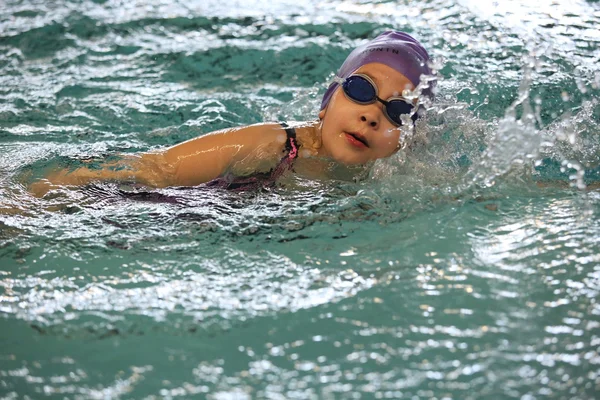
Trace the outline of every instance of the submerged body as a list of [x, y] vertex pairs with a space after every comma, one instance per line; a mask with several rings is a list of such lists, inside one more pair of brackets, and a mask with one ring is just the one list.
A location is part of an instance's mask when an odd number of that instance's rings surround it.
[[[47, 179], [33, 185], [32, 190], [41, 196], [56, 185], [80, 185], [100, 180], [132, 181], [156, 188], [172, 186], [193, 186], [209, 182], [225, 176], [240, 177], [269, 173], [275, 170], [286, 153], [287, 138], [285, 127], [277, 123], [265, 123], [244, 127], [228, 129], [201, 136], [165, 149], [124, 157], [122, 161], [96, 170], [83, 167], [72, 171], [63, 170], [50, 174]], [[399, 141], [402, 130], [386, 117], [383, 103], [359, 104], [352, 100], [341, 90], [337, 90], [325, 108], [320, 111], [319, 120], [294, 124], [297, 147], [297, 156], [293, 161], [293, 171], [309, 178], [334, 178], [351, 179], [372, 161], [392, 155], [399, 149]], [[403, 74], [383, 64], [372, 63], [360, 67], [355, 73], [369, 77], [375, 83], [380, 98], [391, 98], [415, 87]], [[337, 168], [329, 168], [332, 162]]]
[[[430, 72], [427, 51], [414, 39], [403, 32], [389, 31], [353, 51], [341, 67], [336, 78], [325, 94], [317, 120], [294, 124], [297, 156], [290, 163], [293, 171], [310, 178], [352, 178], [372, 161], [391, 156], [399, 149], [401, 136], [417, 117], [420, 90], [413, 93], [421, 82], [421, 76]], [[275, 172], [287, 150], [288, 138], [284, 127], [274, 122], [243, 127], [228, 129], [201, 136], [168, 148], [126, 157], [121, 161], [98, 170], [80, 168], [73, 171], [60, 171], [50, 174], [47, 179], [33, 185], [34, 194], [42, 195], [57, 185], [79, 185], [98, 180], [132, 181], [152, 187], [193, 186], [228, 177], [234, 179]], [[430, 94], [432, 85], [425, 84], [423, 93]]]

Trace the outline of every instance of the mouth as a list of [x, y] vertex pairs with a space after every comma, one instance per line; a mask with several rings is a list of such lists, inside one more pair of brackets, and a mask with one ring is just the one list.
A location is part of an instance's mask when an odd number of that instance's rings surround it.
[[360, 148], [366, 147], [370, 147], [365, 137], [359, 134], [360, 133], [350, 132], [345, 132], [345, 135], [348, 141], [353, 145]]

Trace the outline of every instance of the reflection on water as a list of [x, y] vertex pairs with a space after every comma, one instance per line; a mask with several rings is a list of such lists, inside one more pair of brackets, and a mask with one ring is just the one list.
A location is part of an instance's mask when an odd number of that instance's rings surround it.
[[[8, 2], [0, 19], [0, 154], [0, 393], [7, 398], [59, 396], [73, 398], [423, 398], [593, 398], [599, 389], [600, 265], [598, 210], [599, 133], [598, 7], [596, 2], [466, 1], [388, 2], [247, 2], [224, 5], [215, 1]], [[442, 76], [436, 105], [416, 128], [414, 140], [394, 157], [375, 164], [368, 179], [360, 183], [307, 181], [290, 177], [276, 187], [244, 194], [190, 187], [154, 190], [114, 183], [59, 190], [41, 199], [32, 197], [25, 186], [51, 169], [172, 144], [220, 128], [272, 119], [313, 119], [326, 82], [351, 48], [389, 26], [410, 31], [431, 49]]]

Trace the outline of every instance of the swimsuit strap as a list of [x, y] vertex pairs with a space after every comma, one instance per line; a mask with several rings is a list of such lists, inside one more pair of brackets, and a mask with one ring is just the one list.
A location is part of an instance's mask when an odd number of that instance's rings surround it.
[[282, 122], [280, 124], [285, 130], [287, 137], [285, 149], [287, 153], [287, 157], [283, 158], [291, 161], [298, 157], [298, 147], [296, 137], [296, 132], [295, 128], [289, 127], [288, 123]]

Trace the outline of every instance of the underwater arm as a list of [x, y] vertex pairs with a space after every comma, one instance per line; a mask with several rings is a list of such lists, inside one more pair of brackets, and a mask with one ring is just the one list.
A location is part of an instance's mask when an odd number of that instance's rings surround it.
[[192, 186], [210, 181], [231, 170], [237, 170], [242, 173], [250, 173], [272, 165], [278, 158], [286, 139], [285, 133], [279, 124], [261, 124], [219, 131], [195, 138], [160, 151], [124, 157], [121, 161], [103, 165], [99, 170], [83, 167], [72, 171], [62, 170], [51, 173], [46, 178], [30, 186], [31, 191], [40, 197], [53, 188], [66, 185], [84, 185], [94, 181], [132, 181], [156, 188], [171, 186]]
[[88, 184], [95, 181], [133, 181], [142, 183], [149, 186], [160, 187], [165, 173], [161, 172], [160, 157], [153, 155], [142, 154], [140, 155], [129, 155], [125, 156], [119, 161], [103, 164], [97, 168], [81, 167], [73, 170], [67, 169], [62, 169], [53, 171], [47, 174], [45, 178], [33, 183], [29, 185], [29, 189], [35, 196], [40, 197], [44, 195], [49, 191], [64, 186], [76, 186]]

